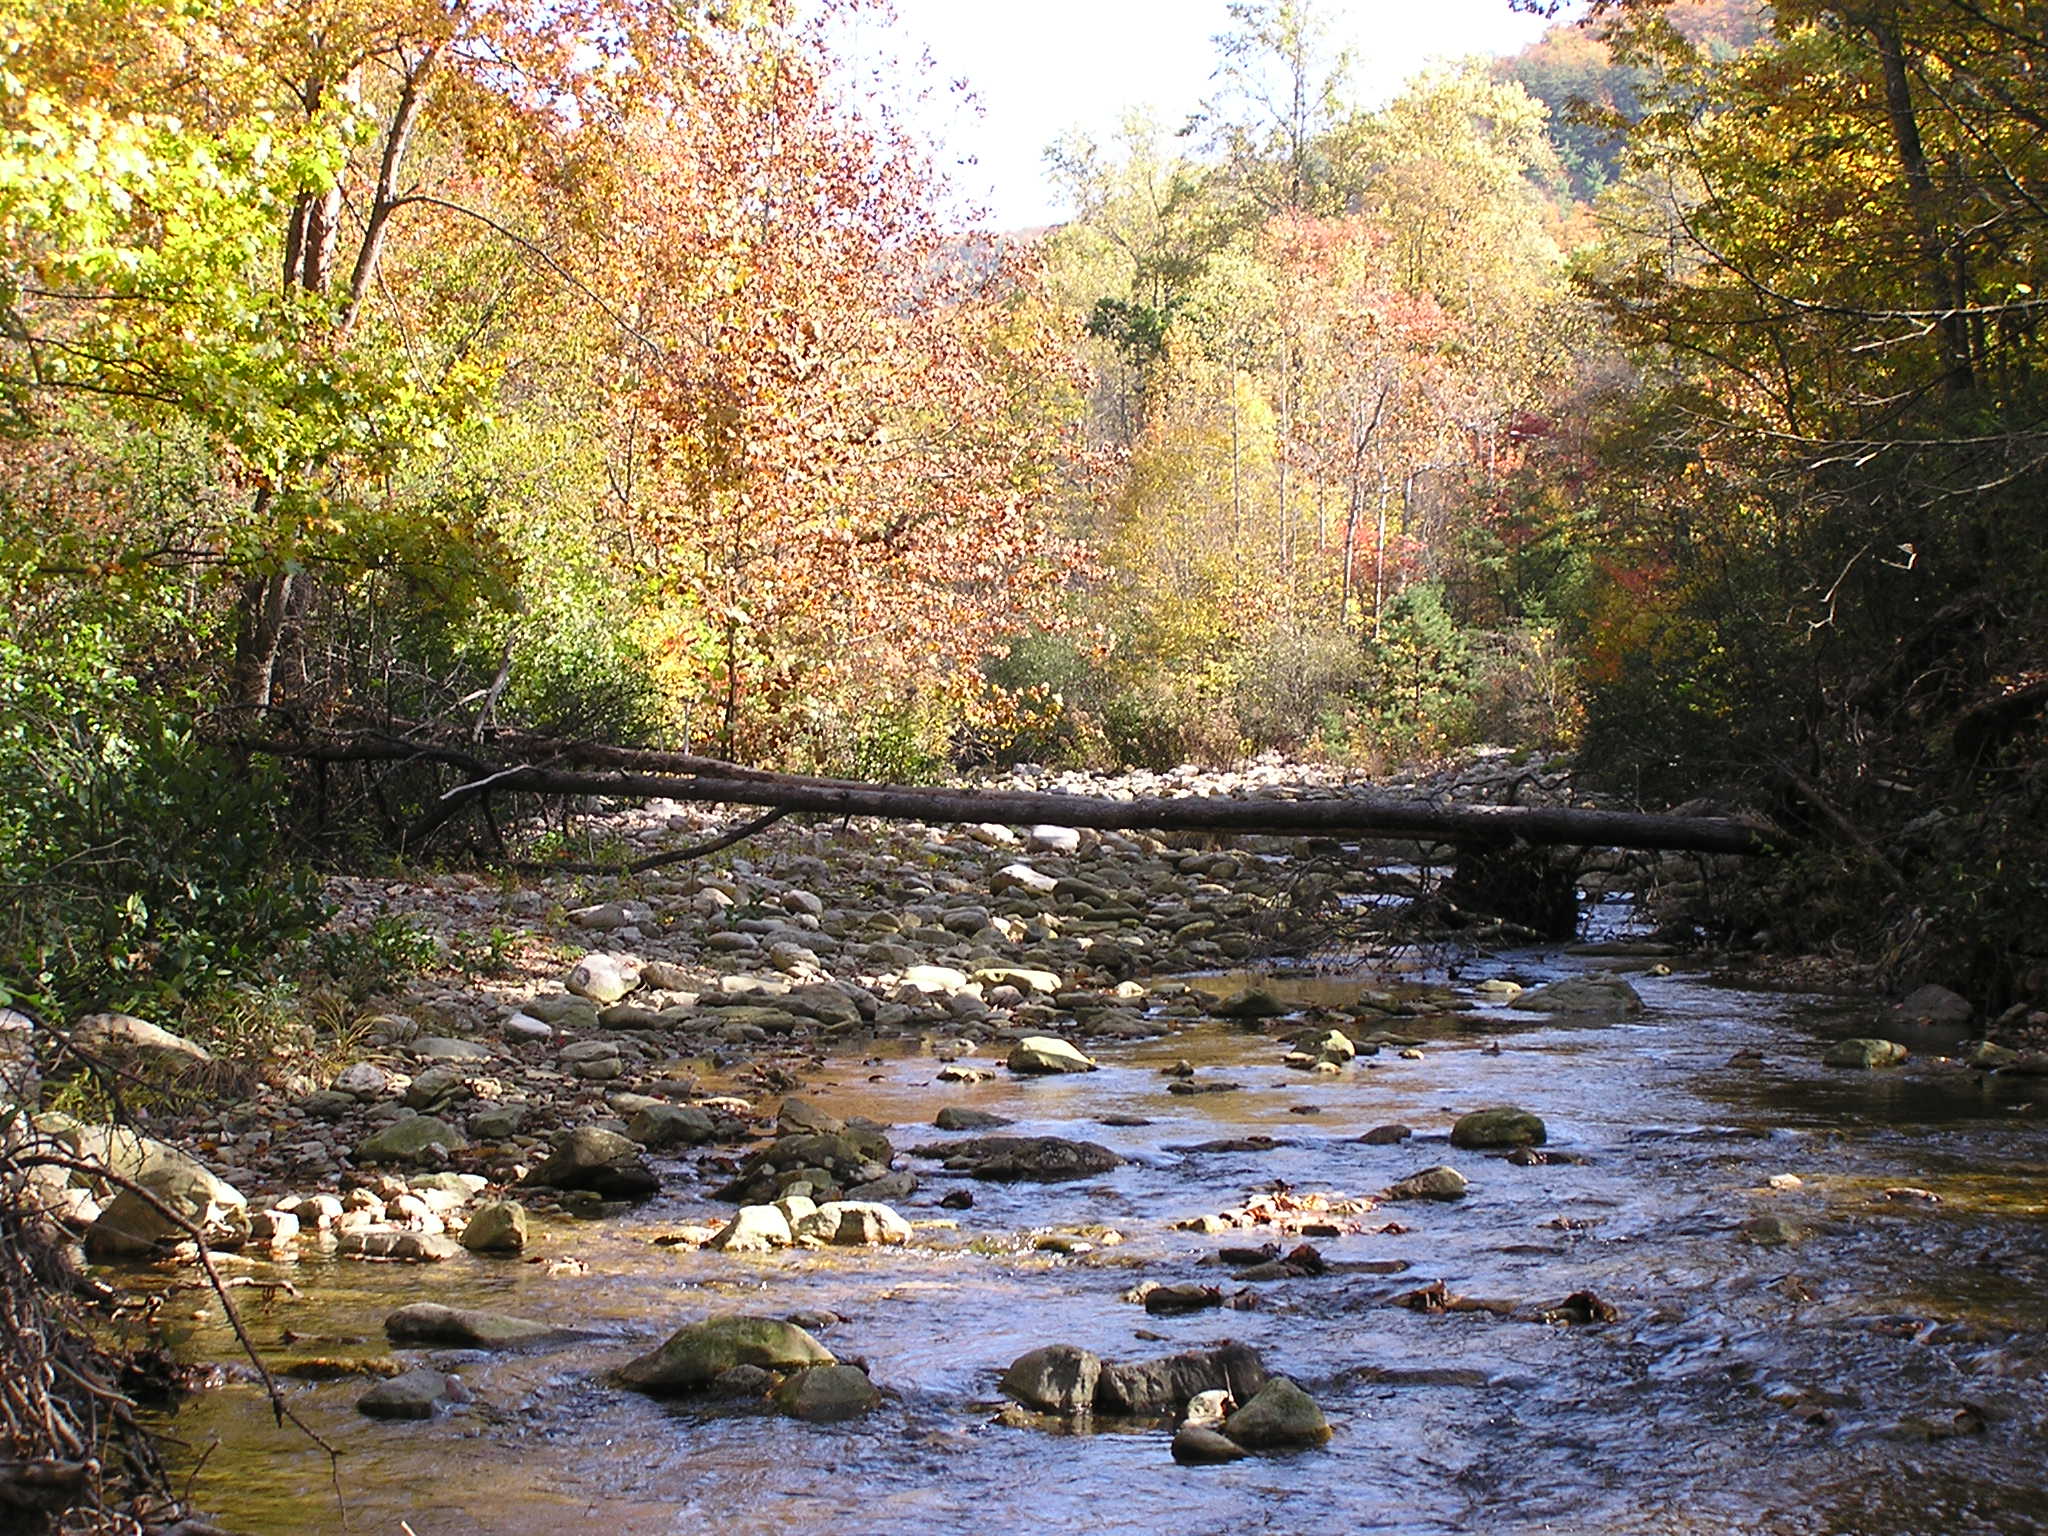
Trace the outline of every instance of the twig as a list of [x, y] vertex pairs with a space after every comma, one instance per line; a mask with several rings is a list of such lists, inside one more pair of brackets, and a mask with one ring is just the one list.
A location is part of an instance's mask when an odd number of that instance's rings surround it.
[[138, 1198], [157, 1215], [195, 1243], [195, 1259], [222, 1307], [233, 1334], [262, 1382], [280, 1428], [288, 1420], [335, 1461], [341, 1453], [290, 1409], [276, 1380], [252, 1340], [229, 1293], [229, 1283], [223, 1279], [211, 1260], [203, 1231], [140, 1184], [103, 1165], [53, 1151], [31, 1150], [28, 1156], [17, 1155], [14, 1162], [21, 1167], [45, 1166], [63, 1169], [105, 1182]]
[[704, 842], [630, 863], [617, 865], [588, 861], [556, 861], [524, 860], [510, 861], [509, 867], [522, 871], [565, 874], [632, 875], [705, 856], [720, 851], [764, 830], [789, 815], [789, 808], [777, 807], [765, 814]]

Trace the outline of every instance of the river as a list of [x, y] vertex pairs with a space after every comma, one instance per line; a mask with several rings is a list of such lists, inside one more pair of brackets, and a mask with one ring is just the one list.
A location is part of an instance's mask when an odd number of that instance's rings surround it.
[[[593, 1342], [526, 1355], [430, 1354], [465, 1377], [474, 1405], [431, 1423], [372, 1422], [353, 1411], [361, 1380], [286, 1385], [293, 1410], [342, 1454], [333, 1467], [244, 1380], [194, 1396], [170, 1424], [198, 1506], [249, 1533], [411, 1532], [419, 1536], [693, 1533], [1263, 1532], [1869, 1533], [2033, 1532], [2048, 1529], [2048, 1140], [2034, 1082], [1916, 1063], [1895, 1072], [1843, 1072], [1817, 1064], [1826, 1037], [1869, 1032], [1872, 1007], [1731, 989], [1697, 975], [1636, 975], [1648, 1011], [1630, 1022], [1583, 1027], [1490, 1009], [1422, 1024], [1419, 1060], [1386, 1050], [1331, 1078], [1286, 1069], [1273, 1038], [1213, 1021], [1156, 1041], [1099, 1048], [1095, 1074], [962, 1085], [934, 1082], [935, 1058], [894, 1041], [833, 1060], [806, 1085], [824, 1109], [888, 1123], [898, 1148], [938, 1139], [932, 1113], [958, 1103], [1015, 1117], [1017, 1131], [1100, 1140], [1133, 1160], [1111, 1175], [1058, 1186], [975, 1184], [972, 1210], [941, 1211], [942, 1174], [900, 1208], [921, 1227], [910, 1249], [733, 1256], [653, 1241], [713, 1208], [692, 1176], [624, 1219], [541, 1225], [533, 1252], [585, 1268], [470, 1257], [430, 1269], [318, 1259], [243, 1272], [292, 1280], [299, 1297], [238, 1291], [255, 1340], [276, 1355], [383, 1355], [383, 1314], [423, 1298], [601, 1330]], [[1131, 1359], [1225, 1339], [1246, 1340], [1318, 1398], [1336, 1430], [1327, 1448], [1203, 1469], [1174, 1465], [1165, 1427], [1064, 1435], [998, 1423], [997, 1375], [1021, 1352], [1060, 1341]], [[659, 1402], [607, 1385], [607, 1373], [682, 1323], [725, 1309], [833, 1315], [822, 1341], [867, 1365], [888, 1399], [868, 1420], [826, 1427]], [[1315, 1240], [1332, 1273], [1257, 1285], [1258, 1307], [1160, 1319], [1122, 1297], [1141, 1280], [1232, 1285], [1210, 1256], [1226, 1242], [1172, 1225], [1272, 1186], [1367, 1195], [1417, 1168], [1447, 1160], [1472, 1179], [1463, 1202], [1385, 1206], [1357, 1233]], [[1440, 1279], [1454, 1294], [1528, 1304], [1589, 1290], [1619, 1310], [1619, 1322], [1578, 1327], [1392, 1305], [1392, 1297]], [[1561, 1160], [1534, 1167], [1448, 1147], [1454, 1113], [1499, 1102], [1537, 1111]], [[1503, 972], [1531, 982], [1597, 963], [1530, 951], [1467, 965], [1463, 981]], [[194, 1358], [231, 1361], [235, 1347], [216, 1317], [191, 1322], [180, 1346]], [[1171, 1096], [1162, 1069], [1184, 1059], [1239, 1091]], [[1325, 975], [1276, 987], [1301, 1002], [1357, 994], [1366, 978]], [[1281, 1143], [1262, 1151], [1177, 1151], [1199, 1141], [1260, 1135]], [[1417, 1128], [1405, 1144], [1360, 1145], [1362, 1131], [1395, 1120]], [[1067, 1255], [1035, 1246], [1049, 1232], [1094, 1245]]]

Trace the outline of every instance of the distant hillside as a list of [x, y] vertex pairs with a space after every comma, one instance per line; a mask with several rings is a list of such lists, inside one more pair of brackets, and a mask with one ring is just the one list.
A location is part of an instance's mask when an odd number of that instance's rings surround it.
[[[1569, 195], [1580, 201], [1589, 200], [1618, 175], [1621, 147], [1614, 120], [1633, 121], [1641, 111], [1639, 93], [1644, 81], [1641, 70], [1614, 64], [1598, 35], [1575, 24], [1559, 23], [1522, 52], [1502, 61], [1495, 69], [1498, 77], [1518, 83], [1552, 109], [1550, 135], [1567, 178]], [[1683, 35], [1715, 54], [1739, 51], [1765, 35], [1770, 9], [1758, 0], [1677, 0], [1669, 14]]]

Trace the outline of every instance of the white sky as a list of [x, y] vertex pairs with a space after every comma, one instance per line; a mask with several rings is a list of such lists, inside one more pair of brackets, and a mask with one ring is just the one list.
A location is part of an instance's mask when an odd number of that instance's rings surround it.
[[[1130, 106], [1148, 106], [1167, 130], [1177, 129], [1211, 89], [1215, 35], [1230, 25], [1225, 0], [896, 0], [897, 26], [872, 42], [913, 64], [927, 49], [937, 70], [927, 82], [934, 94], [916, 118], [939, 145], [939, 164], [966, 203], [981, 203], [998, 229], [1058, 222], [1066, 216], [1044, 174], [1043, 149], [1075, 126], [1106, 140]], [[1337, 42], [1352, 50], [1354, 87], [1367, 104], [1388, 100], [1404, 81], [1435, 60], [1514, 52], [1543, 31], [1543, 21], [1511, 11], [1507, 0], [1324, 0]], [[945, 93], [954, 79], [964, 79], [981, 111]]]

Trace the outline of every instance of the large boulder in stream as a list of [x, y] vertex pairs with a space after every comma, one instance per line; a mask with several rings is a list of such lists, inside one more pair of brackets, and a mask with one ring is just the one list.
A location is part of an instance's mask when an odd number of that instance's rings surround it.
[[835, 1131], [798, 1131], [781, 1135], [766, 1148], [750, 1157], [732, 1180], [714, 1192], [716, 1198], [746, 1204], [773, 1202], [795, 1183], [809, 1184], [812, 1198], [829, 1199], [842, 1192], [887, 1178], [894, 1150], [881, 1128], [863, 1121], [833, 1122], [844, 1127]]
[[808, 1367], [788, 1376], [771, 1394], [771, 1400], [780, 1411], [801, 1421], [815, 1423], [839, 1422], [863, 1416], [879, 1404], [882, 1396], [864, 1370], [849, 1363]]
[[1827, 1049], [1822, 1058], [1824, 1064], [1832, 1067], [1856, 1069], [1878, 1069], [1899, 1065], [1909, 1057], [1908, 1049], [1900, 1043], [1885, 1039], [1858, 1037], [1840, 1041]]
[[565, 1342], [585, 1336], [578, 1331], [502, 1313], [448, 1307], [437, 1303], [419, 1301], [388, 1314], [383, 1327], [392, 1344], [404, 1346], [435, 1346], [489, 1350], [509, 1349]]
[[988, 1136], [967, 1138], [951, 1143], [930, 1144], [912, 1149], [912, 1155], [942, 1159], [950, 1170], [987, 1180], [1051, 1182], [1097, 1175], [1123, 1165], [1125, 1158], [1099, 1144], [1049, 1136], [1037, 1137]]
[[1006, 1064], [1011, 1072], [1020, 1075], [1050, 1075], [1097, 1071], [1097, 1063], [1069, 1042], [1053, 1036], [1030, 1036], [1017, 1041], [1009, 1053]]
[[1516, 1148], [1543, 1144], [1547, 1138], [1547, 1129], [1542, 1119], [1532, 1112], [1513, 1106], [1501, 1105], [1475, 1110], [1459, 1117], [1451, 1128], [1450, 1139], [1453, 1146], [1466, 1149]]
[[823, 1204], [793, 1224], [794, 1240], [807, 1245], [851, 1247], [895, 1246], [908, 1243], [914, 1234], [909, 1222], [888, 1205], [870, 1201], [836, 1201]]
[[1197, 1394], [1223, 1389], [1239, 1402], [1247, 1401], [1269, 1378], [1258, 1352], [1249, 1346], [1229, 1341], [1213, 1349], [1191, 1351], [1147, 1361], [1105, 1363], [1097, 1389], [1095, 1403], [1096, 1413], [1134, 1417], [1157, 1417], [1179, 1414]]
[[1511, 999], [1508, 1006], [1517, 1011], [1541, 1013], [1588, 1021], [1608, 1020], [1636, 1016], [1645, 1011], [1642, 998], [1627, 980], [1609, 972], [1596, 972], [1581, 976], [1570, 977], [1523, 992]]
[[1446, 1165], [1437, 1165], [1413, 1173], [1391, 1185], [1385, 1192], [1385, 1197], [1396, 1201], [1424, 1199], [1445, 1202], [1462, 1199], [1468, 1191], [1469, 1183], [1461, 1173]]
[[1213, 1349], [1192, 1351], [1146, 1361], [1105, 1363], [1091, 1352], [1073, 1345], [1054, 1345], [1029, 1352], [1012, 1363], [999, 1383], [1002, 1391], [1030, 1409], [1068, 1417], [1090, 1414], [1137, 1418], [1161, 1418], [1179, 1414], [1200, 1394], [1221, 1390], [1237, 1401], [1248, 1401], [1269, 1379], [1257, 1351], [1246, 1345], [1228, 1342]]
[[622, 1385], [650, 1393], [686, 1393], [706, 1390], [721, 1374], [738, 1366], [750, 1366], [777, 1374], [839, 1363], [829, 1350], [803, 1328], [772, 1317], [726, 1314], [682, 1327], [660, 1346], [622, 1367], [616, 1375]]
[[419, 1368], [385, 1380], [372, 1387], [356, 1401], [357, 1410], [368, 1417], [399, 1420], [427, 1420], [469, 1399], [459, 1377], [429, 1368]]
[[1320, 1445], [1330, 1439], [1332, 1431], [1318, 1405], [1307, 1393], [1286, 1377], [1276, 1377], [1266, 1381], [1254, 1395], [1225, 1420], [1221, 1432], [1238, 1445], [1254, 1450], [1300, 1449]]
[[473, 1252], [492, 1253], [516, 1253], [523, 1250], [528, 1240], [528, 1222], [525, 1208], [513, 1200], [497, 1200], [478, 1207], [462, 1228], [459, 1239], [463, 1247]]
[[248, 1231], [247, 1201], [241, 1193], [198, 1165], [165, 1162], [132, 1181], [134, 1187], [122, 1188], [87, 1230], [84, 1244], [87, 1257], [95, 1263], [148, 1257], [164, 1246], [190, 1239], [195, 1232], [208, 1242], [239, 1238]]
[[582, 1126], [559, 1136], [549, 1157], [525, 1177], [524, 1184], [566, 1190], [589, 1190], [606, 1199], [642, 1199], [657, 1193], [660, 1181], [641, 1155], [639, 1145], [622, 1135], [593, 1126]]
[[1061, 1344], [1033, 1350], [1015, 1360], [1000, 1379], [1000, 1391], [1036, 1411], [1073, 1417], [1091, 1412], [1103, 1364], [1097, 1354], [1077, 1346]]

